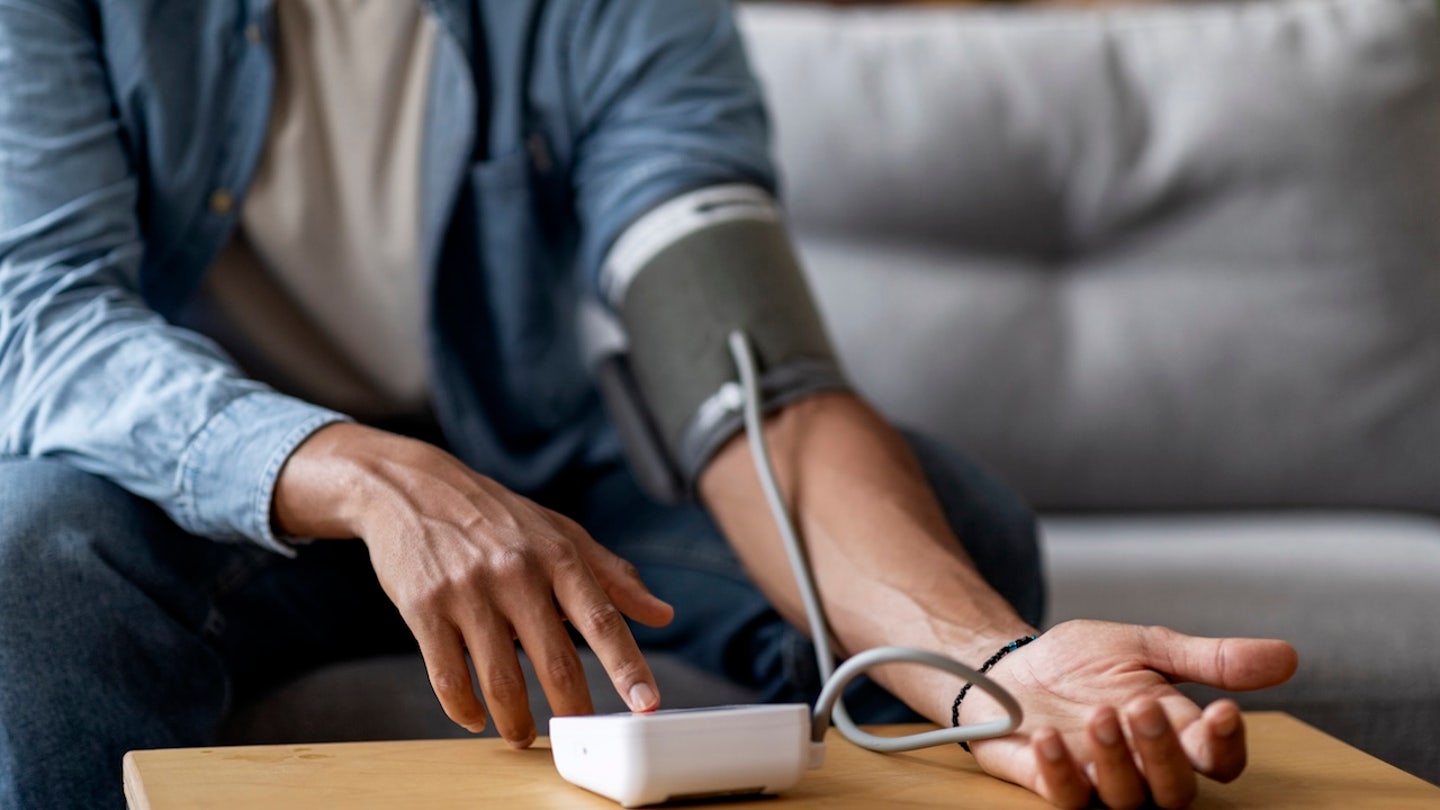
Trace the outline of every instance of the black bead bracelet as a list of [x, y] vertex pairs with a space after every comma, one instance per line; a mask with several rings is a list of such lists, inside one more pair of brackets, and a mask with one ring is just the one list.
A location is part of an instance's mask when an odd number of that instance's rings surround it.
[[[1038, 639], [1038, 635], [1029, 635], [1012, 641], [1001, 648], [980, 666], [978, 672], [982, 675], [986, 673], [1007, 655]], [[952, 705], [952, 727], [959, 727], [959, 715], [961, 704], [968, 692], [974, 684], [970, 682], [964, 685], [957, 695]], [[967, 742], [962, 741], [958, 743], [963, 750], [970, 752], [970, 747]]]

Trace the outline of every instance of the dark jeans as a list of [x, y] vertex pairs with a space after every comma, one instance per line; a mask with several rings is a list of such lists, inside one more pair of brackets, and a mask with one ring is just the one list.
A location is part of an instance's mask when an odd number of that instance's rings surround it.
[[[293, 561], [250, 546], [217, 544], [182, 533], [157, 508], [96, 477], [54, 461], [0, 460], [0, 808], [122, 808], [120, 758], [127, 749], [209, 745], [231, 705], [329, 661], [414, 650], [413, 639], [377, 583], [362, 543], [322, 541], [303, 548]], [[656, 594], [676, 606], [676, 620], [666, 629], [634, 628], [642, 649], [667, 652], [760, 691], [767, 701], [808, 701], [819, 689], [809, 641], [777, 615], [748, 579], [708, 516], [696, 506], [666, 507], [646, 500], [623, 469], [613, 468], [569, 482], [562, 496], [540, 499], [575, 518], [600, 541], [633, 562]], [[1039, 621], [1043, 597], [1033, 517], [1015, 496], [968, 461], [931, 444], [912, 441], [958, 535], [989, 581], [1031, 622]], [[872, 684], [861, 681], [846, 698], [856, 719], [875, 722], [905, 719], [909, 710]]]

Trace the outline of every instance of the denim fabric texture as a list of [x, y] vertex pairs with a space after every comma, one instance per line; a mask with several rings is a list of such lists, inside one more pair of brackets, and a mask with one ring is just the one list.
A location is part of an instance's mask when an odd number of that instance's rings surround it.
[[[414, 641], [375, 578], [359, 541], [317, 541], [290, 560], [253, 546], [212, 543], [185, 533], [152, 504], [68, 464], [49, 460], [0, 460], [0, 810], [122, 808], [120, 759], [127, 749], [211, 744], [228, 709], [325, 662], [415, 650]], [[573, 516], [599, 540], [635, 563], [652, 590], [676, 606], [676, 622], [664, 629], [633, 627], [643, 650], [670, 655], [758, 690], [769, 701], [811, 701], [820, 689], [809, 640], [780, 618], [752, 584], [709, 517], [698, 506], [662, 506], [644, 497], [623, 466], [613, 465], [570, 480], [543, 496], [549, 505]], [[973, 464], [930, 443], [911, 440], [952, 522], [985, 576], [1032, 623], [1039, 620], [1043, 597], [1034, 519], [1020, 500]], [[866, 722], [913, 719], [908, 709], [868, 681], [860, 681], [846, 695], [853, 714]]]
[[[182, 325], [201, 278], [232, 232], [264, 142], [274, 83], [272, 0], [0, 0], [0, 456], [59, 459], [155, 503], [186, 532], [217, 539], [250, 540], [288, 554], [268, 523], [271, 492], [284, 459], [313, 430], [344, 417], [247, 380], [213, 342]], [[471, 466], [522, 492], [537, 490], [567, 466], [613, 459], [620, 452], [578, 358], [575, 303], [593, 291], [600, 257], [624, 226], [659, 202], [696, 187], [738, 181], [773, 187], [764, 110], [726, 2], [634, 0], [429, 0], [441, 26], [427, 107], [422, 182], [422, 233], [430, 299], [429, 338], [435, 408], [454, 452]]]

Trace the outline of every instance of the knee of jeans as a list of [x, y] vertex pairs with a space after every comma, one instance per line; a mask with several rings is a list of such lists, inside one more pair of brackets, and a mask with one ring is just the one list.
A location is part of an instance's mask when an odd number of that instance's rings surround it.
[[143, 532], [144, 514], [141, 501], [108, 482], [57, 461], [45, 460], [0, 460], [0, 620], [44, 609], [46, 598], [74, 598], [78, 594], [66, 594], [67, 586], [86, 582], [82, 571], [109, 564], [139, 532]]
[[906, 432], [907, 438], [951, 525], [966, 551], [989, 583], [999, 591], [1026, 620], [1034, 625], [1043, 618], [1045, 593], [1037, 516], [1022, 496], [992, 473], [962, 454], [926, 437]]

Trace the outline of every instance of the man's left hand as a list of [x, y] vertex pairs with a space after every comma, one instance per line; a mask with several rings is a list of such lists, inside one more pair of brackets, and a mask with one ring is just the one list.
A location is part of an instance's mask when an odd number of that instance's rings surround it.
[[[1298, 667], [1295, 650], [1283, 641], [1238, 638], [1218, 639], [1189, 636], [1165, 628], [1074, 620], [1054, 627], [1034, 642], [1002, 659], [989, 675], [1013, 694], [1025, 709], [1025, 720], [1016, 734], [971, 744], [978, 763], [988, 772], [1031, 789], [1058, 807], [1084, 808], [1095, 799], [1112, 808], [1135, 808], [1149, 800], [1164, 808], [1187, 806], [1197, 795], [1197, 774], [1221, 781], [1234, 780], [1246, 763], [1245, 735], [1240, 710], [1233, 701], [1219, 700], [1203, 710], [1174, 687], [1175, 682], [1194, 682], [1229, 690], [1254, 690], [1286, 681]], [[961, 722], [976, 722], [1000, 711], [990, 698], [973, 689], [962, 705]]]

